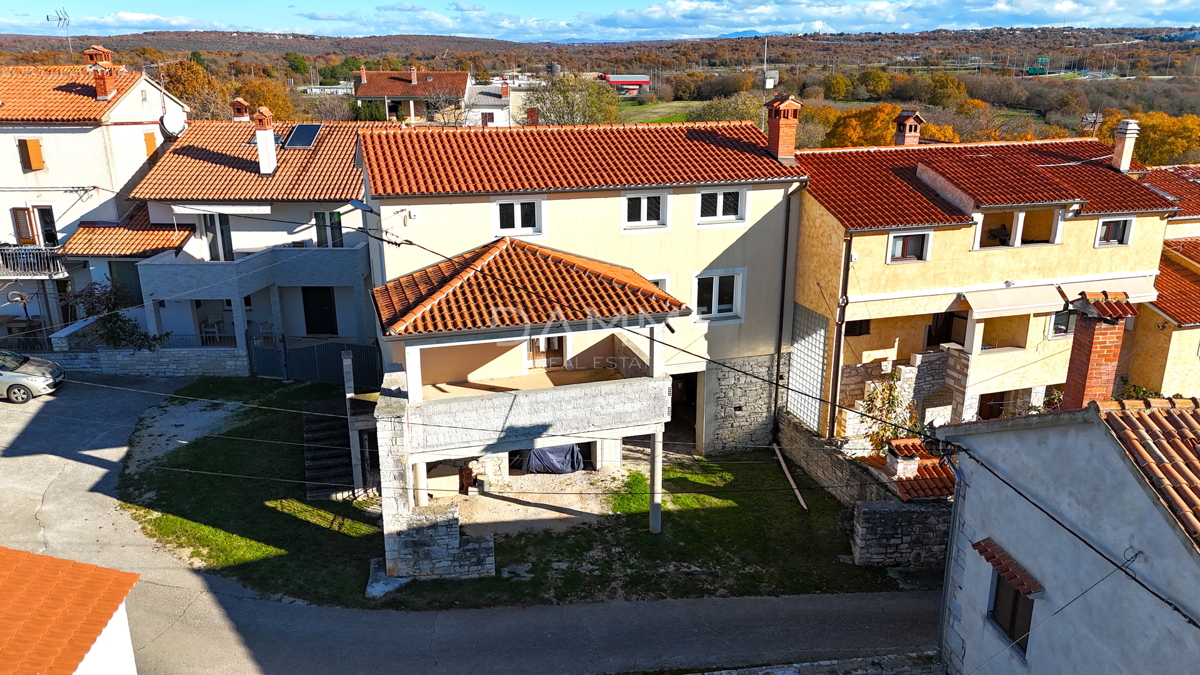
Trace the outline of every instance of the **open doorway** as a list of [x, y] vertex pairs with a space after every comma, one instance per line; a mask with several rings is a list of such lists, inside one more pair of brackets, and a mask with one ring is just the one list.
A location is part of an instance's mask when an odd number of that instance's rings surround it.
[[671, 407], [671, 419], [666, 423], [664, 432], [665, 451], [685, 454], [696, 454], [696, 424], [698, 393], [698, 373], [685, 373], [672, 376]]

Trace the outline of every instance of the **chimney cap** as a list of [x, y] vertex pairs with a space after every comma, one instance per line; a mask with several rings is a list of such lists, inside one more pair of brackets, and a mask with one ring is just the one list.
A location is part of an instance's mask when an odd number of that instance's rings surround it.
[[783, 95], [781, 94], [765, 104], [765, 107], [769, 109], [789, 109], [798, 110], [802, 108], [804, 104], [791, 95]]
[[893, 121], [897, 123], [912, 121], [918, 124], [925, 124], [926, 120], [922, 117], [918, 111], [914, 110], [902, 110], [899, 114]]
[[252, 117], [257, 129], [261, 130], [266, 129], [268, 130], [273, 129], [273, 115], [269, 108], [265, 106], [260, 106]]
[[1137, 136], [1140, 129], [1140, 125], [1136, 119], [1127, 118], [1120, 120], [1116, 130], [1116, 135], [1129, 136]]
[[1136, 306], [1130, 301], [1128, 293], [1122, 292], [1095, 292], [1081, 291], [1078, 298], [1071, 303], [1072, 307], [1082, 315], [1094, 319], [1098, 319], [1113, 323], [1122, 318], [1135, 317], [1139, 314]]

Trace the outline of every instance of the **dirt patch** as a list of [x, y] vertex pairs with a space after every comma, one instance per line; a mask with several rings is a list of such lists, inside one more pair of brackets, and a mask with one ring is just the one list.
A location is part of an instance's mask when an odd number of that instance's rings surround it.
[[182, 404], [169, 400], [144, 411], [130, 440], [127, 463], [128, 471], [136, 472], [150, 463], [187, 443], [209, 434], [219, 433], [233, 425], [234, 416], [243, 409], [241, 407], [203, 401], [193, 401]]

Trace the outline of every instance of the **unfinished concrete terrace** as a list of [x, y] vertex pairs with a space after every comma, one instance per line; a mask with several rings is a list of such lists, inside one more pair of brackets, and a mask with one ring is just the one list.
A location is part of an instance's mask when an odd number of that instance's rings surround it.
[[439, 399], [495, 393], [512, 392], [622, 379], [622, 373], [616, 369], [602, 368], [546, 371], [510, 377], [500, 377], [474, 381], [465, 380], [461, 381], [426, 385], [422, 386], [422, 400], [429, 401]]

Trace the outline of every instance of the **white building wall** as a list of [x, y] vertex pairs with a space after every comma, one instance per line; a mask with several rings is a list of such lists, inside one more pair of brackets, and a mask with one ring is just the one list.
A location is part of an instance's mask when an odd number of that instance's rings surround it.
[[[1114, 569], [1111, 565], [969, 458], [960, 456], [961, 477], [956, 495], [957, 529], [953, 534], [942, 649], [951, 673], [969, 673], [995, 655], [986, 672], [1061, 675], [1108, 673], [1192, 673], [1200, 650], [1200, 631], [1119, 571], [1087, 593], [1083, 592]], [[1143, 553], [1130, 569], [1145, 583], [1176, 602], [1193, 616], [1200, 616], [1200, 555], [1095, 414], [1085, 411], [947, 428], [945, 437], [965, 446], [1111, 558], [1120, 561], [1137, 550]], [[1046, 588], [1044, 597], [1035, 601], [1027, 655], [1005, 648], [1009, 641], [989, 618], [994, 569], [970, 545], [989, 536]], [[1081, 593], [1085, 594], [1051, 620], [1050, 616]]]
[[75, 675], [137, 675], [137, 671], [125, 601], [122, 602], [75, 671]]

